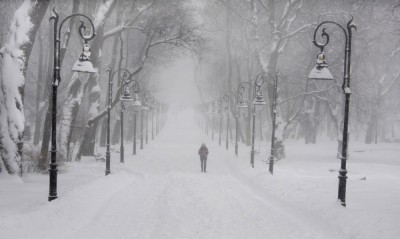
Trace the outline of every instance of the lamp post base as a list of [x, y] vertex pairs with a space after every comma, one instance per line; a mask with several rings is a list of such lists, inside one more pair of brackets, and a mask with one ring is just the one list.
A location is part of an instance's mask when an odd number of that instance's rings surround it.
[[57, 168], [57, 164], [51, 162], [49, 171], [50, 177], [49, 192], [48, 201], [51, 201], [57, 198], [57, 171], [59, 171], [55, 168]]
[[125, 147], [121, 146], [120, 151], [120, 163], [124, 163], [124, 148]]
[[110, 154], [109, 149], [106, 153], [106, 167], [105, 174], [106, 176], [110, 174], [111, 173], [110, 168]]
[[269, 170], [270, 174], [273, 174], [274, 164], [274, 157], [270, 156], [269, 161]]
[[237, 158], [238, 156], [238, 144], [235, 144], [235, 154]]
[[253, 169], [254, 167], [254, 150], [251, 150], [251, 161], [250, 162]]

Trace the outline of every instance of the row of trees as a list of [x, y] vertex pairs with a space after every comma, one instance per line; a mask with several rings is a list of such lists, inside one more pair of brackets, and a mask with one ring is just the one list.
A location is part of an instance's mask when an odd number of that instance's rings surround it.
[[[146, 0], [128, 1], [104, 0], [100, 1], [82, 0], [67, 1], [23, 0], [15, 11], [10, 28], [7, 33], [7, 41], [3, 42], [2, 54], [1, 97], [0, 101], [1, 129], [0, 139], [1, 157], [0, 167], [11, 174], [22, 173], [23, 160], [34, 160], [38, 169], [43, 171], [47, 170], [51, 115], [51, 101], [49, 91], [52, 80], [53, 43], [52, 32], [52, 25], [48, 20], [51, 15], [51, 9], [56, 5], [56, 10], [61, 11], [60, 18], [76, 13], [82, 13], [93, 19], [96, 36], [91, 42], [91, 59], [97, 72], [88, 76], [70, 72], [70, 68], [81, 50], [82, 45], [75, 31], [78, 19], [70, 20], [62, 33], [61, 68], [62, 80], [59, 89], [60, 96], [58, 125], [59, 145], [58, 157], [61, 161], [72, 160], [79, 160], [81, 156], [93, 155], [98, 130], [106, 113], [107, 66], [111, 65], [114, 69], [129, 68], [143, 88], [154, 86], [149, 91], [155, 94], [157, 90], [149, 79], [153, 67], [165, 63], [165, 59], [174, 57], [180, 49], [194, 49], [201, 41], [198, 32], [198, 28], [191, 19], [192, 7], [182, 0]], [[25, 125], [34, 125], [32, 148], [23, 139]], [[114, 84], [116, 93], [112, 105], [114, 109], [118, 104], [121, 90], [119, 84]], [[14, 1], [4, 2], [4, 13], [15, 8]], [[23, 153], [36, 153], [37, 157], [23, 157]], [[69, 148], [75, 144], [76, 152]], [[36, 87], [26, 87], [28, 83]], [[118, 115], [114, 120], [118, 123]]]
[[[399, 4], [398, 0], [388, 1], [375, 1], [355, 0], [351, 1], [259, 0], [210, 0], [203, 4], [204, 19], [208, 28], [208, 51], [202, 51], [199, 60], [197, 83], [201, 95], [205, 102], [215, 99], [227, 92], [234, 92], [241, 81], [253, 84], [255, 77], [261, 72], [273, 75], [279, 74], [277, 131], [276, 135], [279, 146], [287, 138], [303, 138], [306, 143], [316, 143], [318, 135], [323, 136], [322, 131], [330, 138], [336, 138], [340, 148], [343, 116], [343, 103], [342, 84], [345, 36], [339, 29], [332, 27], [325, 30], [330, 33], [330, 44], [325, 48], [330, 68], [336, 79], [332, 82], [319, 83], [308, 79], [309, 72], [315, 65], [315, 56], [318, 50], [311, 41], [315, 28], [320, 21], [329, 20], [345, 25], [352, 15], [358, 30], [353, 35], [352, 70], [352, 85], [353, 99], [351, 103], [351, 138], [363, 139], [368, 144], [389, 138], [398, 138], [399, 115], [400, 105], [396, 99], [400, 89], [398, 63], [399, 55], [398, 50], [400, 39], [398, 30]], [[270, 117], [273, 92], [273, 78], [269, 77], [263, 89], [269, 100], [270, 104], [259, 114], [262, 119], [260, 135], [269, 135], [271, 128]], [[250, 106], [245, 117], [241, 119], [241, 125], [245, 125], [243, 141], [250, 145], [251, 111]]]

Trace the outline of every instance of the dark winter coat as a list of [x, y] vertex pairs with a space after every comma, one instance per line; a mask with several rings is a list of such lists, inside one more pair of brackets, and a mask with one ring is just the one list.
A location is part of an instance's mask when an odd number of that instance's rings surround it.
[[209, 152], [207, 146], [206, 148], [205, 144], [202, 144], [199, 150], [198, 154], [201, 156], [207, 156]]

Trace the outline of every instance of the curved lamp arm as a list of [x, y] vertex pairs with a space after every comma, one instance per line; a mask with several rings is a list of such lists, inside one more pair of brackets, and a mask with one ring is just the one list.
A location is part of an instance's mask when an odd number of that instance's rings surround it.
[[92, 30], [90, 35], [85, 36], [86, 26], [84, 22], [80, 21], [81, 23], [78, 29], [78, 32], [81, 38], [84, 39], [86, 45], [86, 43], [94, 38], [96, 34], [94, 25], [91, 19], [85, 15], [81, 14], [73, 14], [65, 18], [57, 29], [57, 25], [59, 20], [59, 15], [57, 11], [56, 12], [55, 7], [52, 10], [53, 14], [50, 18], [49, 20], [54, 20], [55, 22], [55, 27], [57, 34], [58, 32], [56, 40], [60, 40], [61, 36], [61, 29], [65, 22], [71, 18], [76, 17], [82, 17], [86, 19], [90, 24]]
[[314, 32], [313, 42], [316, 47], [320, 48], [320, 51], [323, 52], [324, 48], [329, 42], [329, 35], [326, 31], [326, 28], [322, 28], [322, 30], [321, 37], [325, 39], [325, 42], [317, 42], [316, 37], [318, 31], [323, 25], [327, 25], [330, 24], [336, 26], [340, 29], [341, 29], [344, 34], [345, 38], [345, 43], [344, 66], [344, 80], [342, 86], [343, 91], [346, 93], [346, 88], [350, 87], [349, 86], [350, 63], [351, 49], [352, 30], [356, 30], [356, 26], [353, 23], [353, 17], [351, 17], [351, 18], [346, 25], [346, 29], [341, 25], [333, 21], [325, 21], [320, 23], [316, 28]]

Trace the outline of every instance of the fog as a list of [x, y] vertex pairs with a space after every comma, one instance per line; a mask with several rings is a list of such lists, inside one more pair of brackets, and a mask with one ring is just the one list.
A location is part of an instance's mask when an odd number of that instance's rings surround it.
[[167, 104], [172, 108], [187, 107], [197, 105], [201, 103], [198, 93], [198, 90], [194, 80], [195, 74], [194, 64], [193, 60], [189, 57], [184, 57], [173, 62], [164, 68], [160, 70], [159, 74], [152, 76], [156, 79], [157, 83], [161, 90], [154, 95], [159, 99], [163, 99], [163, 102]]

